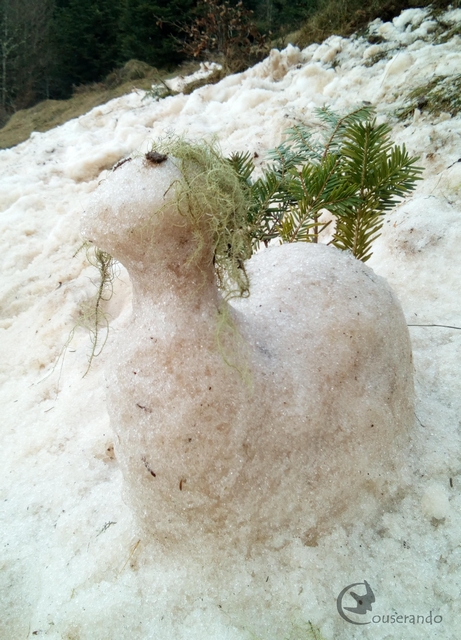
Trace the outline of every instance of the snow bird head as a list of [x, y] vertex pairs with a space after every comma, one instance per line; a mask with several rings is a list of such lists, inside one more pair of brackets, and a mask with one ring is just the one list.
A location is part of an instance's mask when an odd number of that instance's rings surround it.
[[248, 295], [249, 283], [243, 262], [251, 256], [251, 240], [247, 224], [248, 197], [229, 163], [214, 145], [205, 143], [192, 143], [176, 138], [161, 142], [145, 155], [120, 162], [106, 180], [99, 185], [83, 215], [81, 226], [83, 236], [125, 264], [180, 260], [186, 265], [198, 266], [205, 270], [214, 266], [219, 284], [228, 295]]

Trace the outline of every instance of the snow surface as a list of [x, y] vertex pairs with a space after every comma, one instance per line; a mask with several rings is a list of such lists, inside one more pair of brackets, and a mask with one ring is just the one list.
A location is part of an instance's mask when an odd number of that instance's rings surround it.
[[[1, 284], [1, 477], [0, 638], [13, 639], [38, 637], [76, 639], [199, 639], [222, 640], [302, 638], [308, 620], [320, 628], [326, 640], [363, 638], [363, 629], [340, 618], [335, 600], [345, 586], [367, 580], [375, 594], [372, 614], [383, 618], [367, 627], [371, 638], [459, 638], [461, 631], [459, 596], [461, 586], [460, 331], [452, 328], [410, 326], [415, 367], [417, 429], [409, 462], [413, 486], [371, 524], [365, 518], [346, 528], [332, 522], [329, 533], [307, 545], [298, 540], [281, 540], [278, 554], [236, 559], [232, 549], [215, 563], [186, 562], [162, 551], [140, 534], [122, 497], [122, 476], [113, 452], [113, 439], [105, 403], [104, 352], [84, 379], [90, 341], [86, 333], [77, 329], [63, 359], [57, 361], [78, 318], [80, 306], [94, 295], [95, 273], [79, 249], [79, 221], [88, 198], [116, 161], [134, 151], [146, 151], [151, 140], [175, 131], [196, 138], [217, 136], [224, 152], [251, 151], [263, 165], [266, 151], [279, 143], [290, 124], [312, 122], [315, 108], [325, 104], [345, 112], [363, 101], [376, 105], [380, 120], [391, 119], [394, 140], [419, 156], [426, 173], [416, 191], [388, 216], [369, 265], [388, 280], [401, 301], [408, 324], [461, 326], [459, 286], [460, 256], [461, 118], [443, 114], [434, 118], [416, 111], [412, 121], [400, 123], [392, 116], [409, 91], [439, 75], [454, 75], [461, 69], [461, 39], [456, 35], [444, 43], [436, 39], [440, 22], [450, 28], [461, 20], [461, 10], [451, 10], [436, 20], [425, 10], [410, 10], [390, 23], [374, 21], [369, 30], [383, 39], [379, 44], [369, 44], [365, 39], [332, 37], [301, 52], [291, 46], [243, 73], [193, 92], [154, 102], [141, 92], [118, 98], [45, 134], [33, 133], [28, 141], [0, 153], [2, 273]], [[109, 309], [114, 337], [127, 325], [131, 307], [131, 289], [126, 273], [122, 268]], [[424, 623], [394, 617], [398, 614], [426, 617]]]

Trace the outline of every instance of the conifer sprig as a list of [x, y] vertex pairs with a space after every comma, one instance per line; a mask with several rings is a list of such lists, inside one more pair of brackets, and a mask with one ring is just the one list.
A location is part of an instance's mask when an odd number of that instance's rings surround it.
[[420, 178], [422, 169], [416, 165], [418, 158], [409, 155], [404, 145], [400, 147], [393, 144], [390, 136], [391, 128], [386, 124], [377, 124], [372, 107], [365, 105], [341, 117], [329, 108], [318, 109], [317, 114], [324, 128], [319, 131], [300, 124], [288, 130], [286, 141], [268, 154], [271, 163], [262, 176], [252, 181], [254, 164], [250, 154], [234, 154], [229, 160], [250, 195], [248, 221], [255, 249], [262, 243], [267, 244], [278, 237], [282, 242], [306, 241], [318, 242], [320, 235], [332, 221], [322, 221], [322, 215], [327, 211], [334, 217], [334, 232], [330, 244], [344, 250], [350, 250], [354, 256], [365, 262], [370, 258], [372, 243], [379, 236], [383, 221], [383, 214], [393, 208], [399, 199], [411, 192]]

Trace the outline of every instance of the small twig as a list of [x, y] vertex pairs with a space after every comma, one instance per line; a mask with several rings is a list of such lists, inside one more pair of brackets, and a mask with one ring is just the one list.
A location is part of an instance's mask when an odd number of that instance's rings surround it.
[[105, 532], [111, 525], [115, 525], [116, 523], [117, 522], [110, 521], [106, 523], [105, 524], [101, 530], [97, 535], [96, 537], [97, 537], [101, 534]]
[[407, 324], [407, 326], [412, 327], [438, 327], [454, 329], [461, 330], [461, 327], [452, 326], [448, 325], [434, 324]]
[[427, 426], [423, 424], [416, 413], [415, 411], [414, 414], [416, 418], [421, 426], [421, 427], [426, 428], [427, 428]]
[[120, 575], [123, 571], [128, 563], [131, 559], [136, 551], [141, 541], [141, 539], [138, 539], [128, 557], [126, 561], [123, 566], [118, 575]]

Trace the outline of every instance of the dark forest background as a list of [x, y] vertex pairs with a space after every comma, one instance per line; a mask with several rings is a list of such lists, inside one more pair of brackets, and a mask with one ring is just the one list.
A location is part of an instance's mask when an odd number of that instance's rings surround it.
[[[185, 36], [179, 25], [192, 24], [196, 15], [197, 0], [0, 0], [0, 109], [4, 112], [11, 112], [28, 107], [43, 99], [64, 99], [70, 97], [75, 86], [99, 81], [129, 60], [138, 59], [158, 68], [165, 68], [178, 63], [186, 56], [179, 45]], [[243, 7], [254, 12], [253, 18], [261, 32], [276, 31], [303, 18], [318, 0], [244, 0]]]

